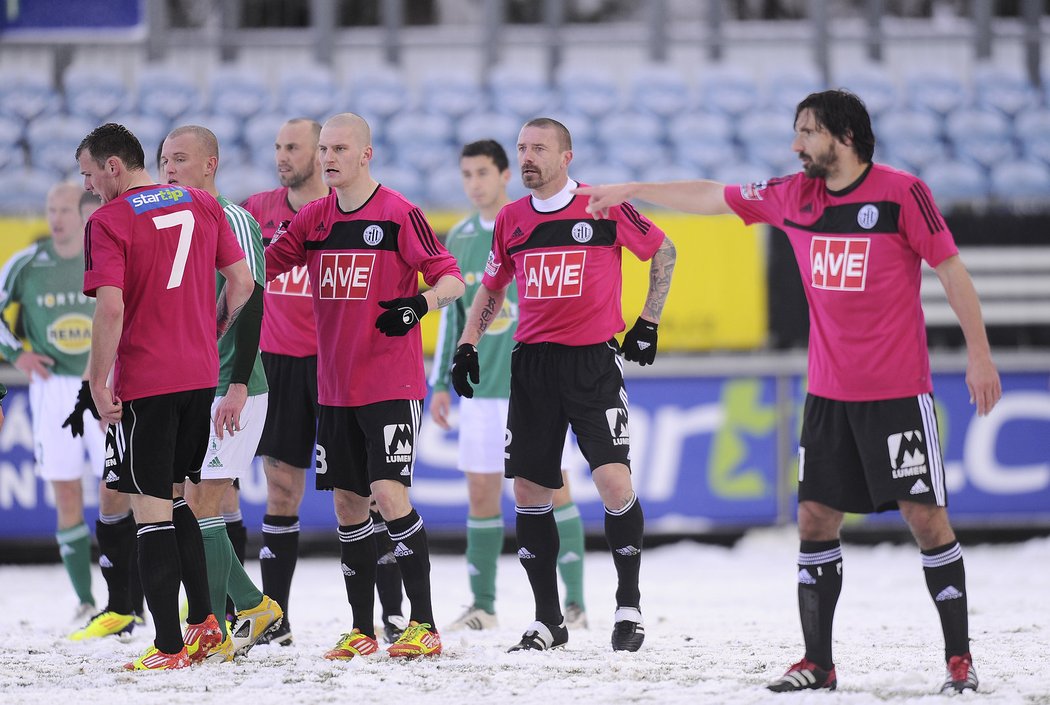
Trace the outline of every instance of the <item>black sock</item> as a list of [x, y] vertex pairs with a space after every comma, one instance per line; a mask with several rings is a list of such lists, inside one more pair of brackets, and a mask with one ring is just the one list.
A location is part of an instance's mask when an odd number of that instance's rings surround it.
[[[241, 565], [245, 563], [247, 532], [241, 513], [238, 511], [233, 514], [223, 514], [226, 530], [236, 556]], [[236, 608], [231, 597], [228, 594], [225, 609], [227, 615], [236, 615]]]
[[402, 601], [403, 597], [401, 572], [393, 552], [394, 547], [388, 533], [385, 521], [378, 512], [372, 511], [371, 515], [374, 525], [374, 534], [377, 547], [377, 563], [376, 586], [384, 621], [391, 615], [402, 615]]
[[618, 579], [616, 594], [616, 607], [640, 607], [639, 577], [644, 528], [644, 515], [637, 496], [634, 496], [628, 505], [616, 511], [605, 508], [605, 533], [612, 555]]
[[284, 624], [288, 626], [290, 607], [289, 603], [290, 587], [297, 563], [300, 528], [298, 516], [283, 516], [266, 514], [263, 519], [262, 530], [263, 545], [259, 555], [263, 592], [277, 602], [284, 612]]
[[966, 594], [964, 563], [960, 544], [956, 541], [950, 544], [922, 551], [922, 561], [927, 587], [938, 611], [944, 636], [946, 659], [969, 652], [967, 592]]
[[99, 547], [99, 567], [107, 585], [109, 595], [106, 610], [120, 614], [131, 614], [133, 610], [130, 593], [130, 574], [138, 572], [137, 566], [132, 563], [135, 559], [136, 525], [130, 513], [122, 516], [100, 515], [96, 525], [96, 536]]
[[370, 517], [363, 524], [339, 526], [338, 532], [341, 552], [341, 565], [348, 601], [351, 607], [353, 618], [353, 627], [374, 639], [375, 635], [374, 620], [374, 599], [377, 551], [373, 535], [373, 524]]
[[560, 625], [563, 621], [559, 598], [556, 569], [560, 543], [552, 504], [536, 506], [516, 506], [516, 529], [519, 560], [526, 572], [534, 595], [535, 605], [535, 619], [549, 625]]
[[132, 514], [132, 523], [131, 527], [133, 540], [131, 541], [129, 559], [129, 564], [133, 566], [128, 575], [128, 589], [130, 602], [133, 613], [140, 616], [144, 615], [145, 604], [144, 593], [140, 573], [136, 566], [139, 564], [139, 542], [136, 534], [137, 528]]
[[139, 547], [138, 559], [141, 582], [156, 631], [155, 647], [162, 652], [172, 654], [180, 652], [184, 646], [179, 616], [179, 605], [180, 563], [175, 530], [171, 522], [164, 522], [139, 524], [137, 531]]
[[806, 650], [805, 657], [823, 669], [830, 670], [834, 664], [832, 656], [832, 631], [834, 615], [842, 584], [842, 557], [840, 540], [829, 541], [801, 541], [798, 565], [798, 599], [800, 616]]
[[176, 497], [173, 502], [173, 523], [176, 535], [178, 552], [182, 569], [182, 583], [185, 589], [189, 608], [187, 616], [187, 624], [199, 624], [206, 620], [208, 615], [213, 613], [208, 582], [206, 558], [199, 524], [194, 514], [182, 497]]
[[398, 519], [386, 521], [390, 539], [394, 546], [393, 552], [398, 564], [404, 583], [404, 589], [410, 603], [410, 620], [422, 624], [429, 624], [436, 632], [431, 596], [429, 547], [422, 519], [413, 508], [409, 514]]

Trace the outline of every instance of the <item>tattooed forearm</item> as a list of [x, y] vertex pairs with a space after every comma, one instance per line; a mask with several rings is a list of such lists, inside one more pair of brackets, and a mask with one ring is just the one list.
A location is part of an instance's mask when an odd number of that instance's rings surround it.
[[456, 296], [442, 296], [438, 295], [436, 299], [437, 308], [443, 308], [447, 306], [455, 301], [460, 297]]
[[484, 334], [495, 318], [498, 313], [497, 302], [495, 297], [489, 296], [486, 300], [483, 307], [480, 312], [479, 321], [477, 331], [479, 336]]
[[224, 284], [220, 295], [217, 302], [217, 339], [221, 339], [229, 330], [233, 326], [246, 302], [231, 311], [228, 306], [226, 285]]
[[676, 261], [676, 250], [670, 239], [665, 237], [663, 242], [651, 260], [649, 289], [642, 316], [647, 319], [658, 323], [667, 298]]

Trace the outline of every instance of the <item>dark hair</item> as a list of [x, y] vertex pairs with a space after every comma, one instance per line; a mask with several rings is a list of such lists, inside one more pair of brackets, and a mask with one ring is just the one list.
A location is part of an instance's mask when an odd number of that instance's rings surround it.
[[82, 152], [87, 149], [96, 163], [102, 167], [110, 157], [118, 157], [128, 170], [141, 170], [145, 168], [144, 161], [144, 152], [138, 139], [125, 126], [115, 123], [107, 123], [96, 128], [83, 139], [77, 148], [75, 157], [78, 161]]
[[562, 151], [572, 151], [572, 144], [570, 132], [562, 123], [554, 119], [545, 117], [540, 117], [528, 121], [523, 127], [534, 127], [555, 129], [559, 135], [559, 145]]
[[489, 156], [490, 157], [500, 173], [509, 169], [509, 159], [503, 147], [497, 141], [490, 139], [484, 139], [466, 144], [461, 151], [460, 157]]
[[862, 100], [850, 91], [842, 89], [835, 89], [810, 94], [798, 104], [795, 115], [796, 124], [801, 111], [809, 109], [812, 113], [818, 125], [823, 127], [834, 137], [840, 140], [851, 139], [854, 152], [862, 163], [871, 163], [875, 145], [875, 140], [868, 111]]

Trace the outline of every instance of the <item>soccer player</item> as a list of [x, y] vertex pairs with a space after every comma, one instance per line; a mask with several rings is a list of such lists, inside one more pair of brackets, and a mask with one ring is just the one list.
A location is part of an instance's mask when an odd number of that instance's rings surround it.
[[[229, 632], [224, 618], [218, 622], [224, 639], [208, 656], [228, 661], [249, 651], [262, 636], [279, 628], [283, 613], [278, 604], [258, 590], [245, 571], [233, 548], [222, 513], [224, 499], [231, 489], [234, 480], [250, 470], [262, 432], [268, 399], [266, 381], [259, 353], [258, 340], [263, 310], [263, 246], [258, 224], [245, 210], [219, 194], [215, 181], [219, 160], [219, 144], [213, 132], [196, 124], [174, 128], [164, 140], [160, 162], [161, 178], [169, 184], [203, 189], [218, 200], [244, 254], [255, 281], [255, 290], [230, 333], [219, 341], [219, 380], [211, 410], [213, 422], [207, 453], [200, 469], [201, 483], [185, 485], [185, 497], [200, 526], [205, 551], [211, 603], [214, 607], [225, 606], [228, 594], [232, 597], [237, 617]], [[225, 282], [220, 278], [215, 284], [219, 291]]]
[[[231, 326], [255, 289], [252, 275], [220, 204], [204, 190], [155, 184], [145, 170], [143, 149], [137, 138], [122, 125], [107, 122], [87, 135], [75, 151], [85, 188], [100, 196], [104, 205], [89, 218], [84, 235], [84, 293], [96, 298], [88, 378], [94, 406], [111, 428], [107, 434], [107, 481], [130, 496], [138, 531], [138, 555], [141, 580], [156, 630], [155, 641], [142, 656], [124, 666], [131, 671], [184, 668], [221, 642], [221, 630], [211, 610], [203, 544], [196, 518], [182, 499], [173, 496], [173, 485], [188, 476], [197, 481], [208, 444], [210, 415], [219, 369], [216, 341]], [[190, 608], [186, 633], [180, 633], [178, 598], [180, 577], [185, 585]], [[226, 278], [225, 294], [216, 308], [216, 269]], [[237, 431], [227, 418], [223, 431]]]
[[0, 271], [0, 311], [12, 303], [21, 304], [21, 318], [29, 348], [4, 323], [0, 324], [0, 354], [29, 378], [30, 407], [38, 473], [53, 486], [57, 512], [57, 534], [60, 554], [80, 603], [75, 618], [80, 628], [70, 636], [75, 640], [131, 631], [136, 621], [128, 590], [128, 565], [132, 554], [135, 530], [128, 500], [113, 491], [100, 490], [98, 534], [103, 574], [111, 591], [106, 610], [97, 610], [91, 589], [91, 533], [84, 520], [82, 478], [86, 456], [96, 477], [102, 478], [104, 462], [104, 435], [98, 423], [89, 423], [78, 437], [63, 430], [71, 399], [77, 399], [90, 348], [94, 301], [79, 292], [84, 269], [83, 238], [84, 221], [80, 206], [82, 189], [72, 181], [53, 185], [46, 198], [46, 215], [50, 236], [15, 254]]
[[[498, 626], [495, 609], [497, 563], [504, 537], [501, 497], [511, 353], [517, 328], [518, 295], [516, 286], [511, 282], [497, 322], [479, 342], [479, 364], [486, 370], [473, 398], [460, 400], [458, 429], [459, 467], [466, 475], [469, 502], [466, 555], [473, 603], [449, 629], [489, 629]], [[499, 210], [509, 201], [506, 188], [511, 175], [508, 157], [499, 142], [483, 140], [464, 145], [459, 159], [464, 189], [477, 211], [451, 229], [444, 244], [455, 257], [468, 283], [462, 300], [442, 311], [439, 342], [431, 379], [433, 390], [430, 406], [430, 415], [441, 428], [450, 429], [449, 369], [455, 346], [464, 326], [465, 311], [461, 301], [472, 301], [481, 281], [492, 242], [492, 229]], [[584, 533], [579, 511], [572, 501], [567, 483], [554, 493], [554, 514], [559, 536], [558, 566], [566, 589], [564, 614], [569, 629], [586, 627], [583, 579]]]
[[[314, 464], [314, 448], [317, 426], [317, 336], [311, 299], [311, 284], [305, 266], [298, 266], [267, 283], [260, 345], [270, 393], [263, 436], [259, 446], [267, 481], [267, 506], [262, 527], [263, 545], [259, 555], [264, 591], [275, 598], [284, 610], [284, 620], [277, 632], [264, 636], [260, 643], [290, 645], [293, 639], [289, 619], [289, 595], [298, 555], [299, 531], [299, 511], [305, 490], [306, 468]], [[261, 225], [264, 245], [268, 245], [279, 225], [289, 221], [305, 204], [328, 195], [330, 190], [322, 178], [317, 157], [320, 124], [308, 118], [293, 118], [282, 125], [275, 139], [275, 163], [281, 187], [249, 197], [242, 205]], [[372, 513], [378, 549], [377, 584], [386, 641], [393, 644], [407, 625], [402, 613], [401, 576], [383, 520], [377, 512]]]
[[777, 692], [837, 687], [832, 648], [832, 622], [842, 583], [842, 554], [839, 534], [844, 512], [867, 513], [899, 509], [919, 545], [927, 587], [938, 611], [944, 636], [947, 673], [942, 692], [977, 690], [978, 682], [969, 650], [967, 599], [962, 551], [948, 519], [946, 490], [920, 296], [920, 265], [923, 260], [935, 269], [961, 325], [968, 350], [966, 382], [979, 416], [990, 412], [1001, 396], [1000, 378], [992, 359], [975, 288], [927, 185], [913, 175], [872, 162], [875, 141], [867, 109], [858, 97], [841, 89], [810, 94], [797, 105], [792, 148], [801, 160], [802, 171], [791, 176], [738, 186], [702, 181], [595, 186], [577, 191], [591, 196], [590, 212], [601, 216], [630, 197], [697, 214], [737, 214], [747, 223], [764, 222], [786, 231], [794, 250], [809, 303], [811, 328], [807, 393], [799, 451], [799, 524], [798, 599], [806, 655], [768, 688]]
[[[447, 306], [463, 294], [464, 285], [455, 260], [438, 241], [421, 210], [398, 193], [378, 184], [369, 173], [373, 151], [368, 123], [356, 114], [342, 113], [327, 120], [319, 135], [319, 158], [324, 180], [333, 191], [326, 197], [303, 206], [284, 230], [278, 230], [265, 252], [268, 281], [296, 266], [306, 265], [312, 285], [312, 300], [318, 335], [318, 391], [319, 411], [316, 476], [317, 488], [334, 490], [335, 513], [338, 520], [344, 580], [354, 625], [325, 656], [331, 659], [350, 659], [377, 651], [373, 618], [377, 549], [368, 505], [373, 496], [386, 523], [411, 606], [410, 625], [388, 651], [391, 656], [408, 657], [440, 654], [441, 640], [434, 623], [430, 587], [429, 551], [423, 522], [408, 500], [425, 387], [419, 319], [430, 310]], [[433, 288], [418, 294], [418, 274]]]
[[[622, 370], [623, 358], [648, 365], [655, 359], [658, 323], [670, 286], [675, 259], [674, 246], [661, 230], [629, 205], [615, 208], [608, 222], [595, 222], [585, 210], [587, 202], [571, 193], [578, 183], [567, 176], [573, 156], [570, 132], [561, 123], [548, 117], [528, 121], [520, 131], [517, 147], [522, 180], [532, 194], [503, 207], [496, 219], [491, 253], [454, 357], [451, 375], [456, 392], [469, 399], [479, 381], [478, 342], [498, 319], [510, 282], [516, 281], [519, 294], [519, 322], [511, 368], [505, 471], [514, 481], [518, 557], [528, 576], [535, 600], [535, 620], [511, 651], [558, 647], [568, 642], [568, 631], [559, 605], [556, 570], [559, 540], [553, 509], [554, 492], [564, 484], [559, 463], [567, 428], [571, 424], [605, 507], [605, 530], [618, 576], [612, 645], [613, 650], [638, 651], [644, 640], [639, 581], [644, 522], [642, 508], [632, 486], [629, 456], [628, 405]], [[642, 313], [620, 347], [613, 336], [624, 329], [621, 307], [622, 248], [651, 263], [649, 290]]]

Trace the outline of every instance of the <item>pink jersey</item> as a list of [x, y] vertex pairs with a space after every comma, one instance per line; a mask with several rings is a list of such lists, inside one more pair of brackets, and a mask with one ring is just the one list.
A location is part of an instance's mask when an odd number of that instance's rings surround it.
[[534, 207], [530, 195], [504, 206], [496, 219], [492, 249], [482, 282], [491, 290], [500, 290], [516, 279], [519, 298], [519, 323], [514, 339], [526, 343], [550, 342], [576, 346], [588, 345], [607, 341], [625, 328], [621, 308], [622, 269], [621, 249], [625, 247], [643, 261], [650, 259], [664, 240], [664, 232], [628, 204], [612, 208], [608, 219], [596, 219], [585, 211], [589, 198], [575, 195], [565, 208], [550, 212], [539, 212]]
[[856, 184], [841, 192], [829, 192], [823, 179], [806, 178], [803, 173], [764, 182], [724, 188], [726, 202], [746, 223], [765, 222], [786, 232], [794, 250], [810, 309], [809, 392], [815, 395], [841, 401], [868, 401], [913, 396], [932, 391], [925, 323], [920, 301], [921, 261], [934, 267], [959, 251], [926, 185], [915, 176], [881, 165], [874, 165]]
[[84, 293], [92, 297], [100, 286], [113, 286], [123, 290], [124, 310], [123, 328], [117, 351], [113, 388], [118, 399], [127, 400], [216, 386], [219, 368], [216, 339], [216, 271], [245, 257], [218, 201], [205, 191], [180, 186], [152, 185], [132, 189], [100, 207], [89, 219], [85, 228], [85, 260]]
[[441, 245], [421, 210], [394, 191], [380, 185], [370, 199], [360, 208], [350, 213], [341, 211], [335, 192], [303, 207], [290, 222], [286, 232], [278, 232], [265, 251], [267, 280], [304, 263], [314, 284], [312, 299], [318, 335], [318, 403], [328, 406], [354, 407], [387, 400], [424, 398], [426, 390], [419, 325], [402, 337], [388, 337], [375, 329], [375, 321], [383, 311], [378, 302], [419, 294], [418, 273], [431, 286], [447, 273], [462, 278], [453, 256]]
[[[268, 282], [264, 294], [264, 313], [260, 337], [260, 349], [265, 352], [296, 357], [309, 357], [317, 354], [316, 330], [313, 315], [311, 285], [305, 266], [298, 266]], [[271, 191], [256, 194], [248, 198], [242, 205], [260, 224], [264, 245], [268, 245], [277, 229], [283, 222], [290, 221], [295, 213], [288, 201], [288, 187], [282, 187]]]

